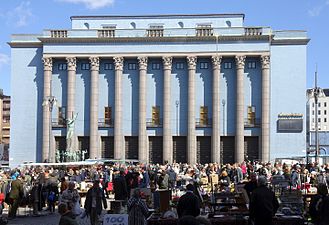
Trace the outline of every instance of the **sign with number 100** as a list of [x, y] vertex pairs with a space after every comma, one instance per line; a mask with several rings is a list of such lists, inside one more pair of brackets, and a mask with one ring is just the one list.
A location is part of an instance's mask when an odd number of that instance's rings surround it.
[[106, 214], [105, 216], [104, 214], [103, 225], [128, 225], [128, 214]]

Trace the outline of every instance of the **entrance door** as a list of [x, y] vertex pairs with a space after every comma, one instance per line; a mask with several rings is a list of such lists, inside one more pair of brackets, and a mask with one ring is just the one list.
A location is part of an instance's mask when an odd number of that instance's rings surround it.
[[212, 162], [211, 161], [211, 136], [197, 136], [197, 162], [203, 164]]
[[257, 136], [249, 136], [244, 138], [244, 143], [245, 157], [249, 159], [247, 160], [258, 160], [259, 158], [259, 137]]
[[149, 136], [149, 162], [155, 164], [157, 163], [162, 164], [163, 162], [163, 137], [161, 136]]
[[128, 159], [138, 159], [138, 136], [125, 136], [125, 158]]
[[187, 137], [185, 136], [174, 136], [173, 139], [173, 158], [174, 162], [181, 163], [186, 163], [187, 161]]
[[220, 162], [224, 164], [231, 163], [235, 163], [234, 157], [235, 147], [235, 137], [233, 136], [222, 136], [221, 139], [221, 157], [220, 157], [222, 162]]
[[112, 136], [102, 136], [101, 139], [101, 157], [103, 158], [110, 159], [114, 159], [114, 137]]

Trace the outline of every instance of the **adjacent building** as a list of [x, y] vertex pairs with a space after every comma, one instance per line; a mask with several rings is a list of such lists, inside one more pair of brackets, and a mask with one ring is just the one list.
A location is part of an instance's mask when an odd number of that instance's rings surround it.
[[318, 104], [316, 109], [315, 105], [315, 101], [313, 93], [312, 94], [313, 89], [308, 89], [307, 92], [308, 99], [307, 104], [307, 143], [310, 150], [315, 149], [316, 143], [316, 134], [315, 136], [316, 128], [316, 116], [317, 118], [318, 131], [319, 151], [319, 155], [329, 155], [329, 89], [322, 89], [318, 98]]
[[[67, 148], [86, 152], [86, 158], [138, 159], [143, 162], [159, 163], [166, 162], [240, 162], [246, 158], [266, 161], [279, 157], [299, 156], [305, 154], [305, 128], [306, 52], [308, 40], [306, 32], [297, 30], [277, 31], [268, 27], [244, 26], [244, 14], [203, 14], [196, 15], [92, 16], [71, 16], [71, 29], [58, 29], [44, 30], [42, 34], [13, 35], [9, 44], [12, 50], [12, 89], [11, 164], [16, 165], [25, 161], [60, 161]], [[67, 145], [66, 136], [72, 137]]]
[[3, 166], [3, 164], [8, 164], [9, 162], [9, 154], [10, 134], [10, 96], [3, 95], [3, 91], [4, 90], [0, 89], [0, 162]]

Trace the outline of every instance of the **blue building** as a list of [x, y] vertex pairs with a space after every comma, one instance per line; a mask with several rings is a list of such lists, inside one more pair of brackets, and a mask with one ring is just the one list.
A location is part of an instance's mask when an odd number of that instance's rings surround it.
[[61, 161], [73, 155], [65, 152], [77, 152], [87, 158], [137, 159], [144, 162], [160, 163], [165, 162], [240, 162], [246, 158], [267, 161], [278, 157], [301, 156], [305, 150], [305, 131], [306, 49], [309, 40], [305, 31], [276, 31], [268, 27], [244, 27], [244, 14], [206, 14], [202, 15], [108, 16], [73, 16], [71, 29], [44, 30], [42, 34], [13, 35], [9, 44], [12, 50], [12, 87], [10, 163], [16, 165], [25, 161]]

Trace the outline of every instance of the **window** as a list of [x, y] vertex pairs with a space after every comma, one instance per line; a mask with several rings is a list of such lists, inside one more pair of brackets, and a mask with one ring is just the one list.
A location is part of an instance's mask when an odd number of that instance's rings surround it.
[[184, 69], [184, 63], [182, 62], [177, 62], [176, 65], [176, 69], [180, 70], [183, 69]]
[[136, 63], [128, 63], [128, 70], [136, 70]]
[[256, 69], [256, 62], [255, 61], [252, 61], [248, 62], [247, 67], [248, 65], [248, 69]]
[[315, 121], [315, 119], [313, 117], [312, 120], [313, 124]]
[[65, 63], [59, 63], [58, 66], [58, 70], [67, 70], [67, 64]]
[[247, 114], [248, 118], [247, 116], [248, 124], [251, 125], [255, 125], [255, 106], [248, 106], [248, 116]]
[[65, 125], [66, 117], [66, 107], [58, 107], [58, 125]]
[[152, 63], [152, 69], [155, 70], [160, 70], [160, 63]]
[[224, 62], [224, 69], [232, 69], [232, 63], [230, 62]]
[[327, 103], [325, 101], [324, 103], [324, 107], [327, 107]]
[[318, 115], [321, 115], [321, 110], [318, 110]]
[[327, 115], [327, 110], [324, 110], [324, 115]]
[[89, 70], [90, 68], [90, 64], [88, 63], [82, 63], [81, 66], [81, 70]]
[[152, 124], [155, 125], [160, 125], [160, 106], [152, 106]]
[[321, 107], [321, 103], [319, 101], [318, 106], [319, 107]]
[[104, 70], [113, 70], [113, 64], [111, 63], [105, 63], [104, 66]]
[[327, 118], [324, 118], [324, 122], [327, 122]]
[[314, 115], [315, 111], [313, 109], [312, 111], [312, 115]]
[[111, 125], [112, 123], [111, 116], [112, 112], [112, 108], [110, 107], [105, 107], [104, 114], [104, 121], [105, 125]]
[[321, 122], [321, 118], [318, 118], [318, 122], [320, 123]]
[[200, 125], [208, 125], [208, 107], [206, 106], [200, 106]]
[[208, 69], [208, 62], [200, 62], [200, 69]]
[[313, 101], [312, 106], [313, 108], [315, 106]]

